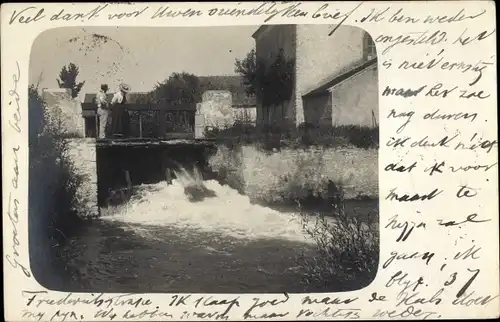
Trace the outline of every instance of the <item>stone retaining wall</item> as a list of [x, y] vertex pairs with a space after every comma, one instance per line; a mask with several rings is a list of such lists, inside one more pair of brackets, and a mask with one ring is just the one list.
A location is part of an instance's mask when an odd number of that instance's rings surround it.
[[78, 139], [69, 139], [69, 148], [68, 152], [71, 159], [74, 163], [76, 168], [79, 173], [85, 176], [85, 181], [77, 193], [80, 200], [85, 200], [85, 207], [84, 211], [88, 212], [88, 215], [98, 215], [99, 213], [97, 198], [97, 180], [96, 147], [96, 139], [88, 138]]
[[267, 153], [251, 145], [247, 145], [237, 149], [229, 149], [224, 146], [220, 146], [216, 155], [210, 159], [210, 164], [214, 171], [226, 174], [229, 182], [239, 182], [242, 191], [252, 199], [272, 202], [275, 199], [295, 197], [306, 197], [309, 192], [319, 195], [326, 193], [329, 180], [342, 185], [347, 199], [365, 198], [378, 198], [378, 149], [335, 148], [284, 149], [280, 151]]

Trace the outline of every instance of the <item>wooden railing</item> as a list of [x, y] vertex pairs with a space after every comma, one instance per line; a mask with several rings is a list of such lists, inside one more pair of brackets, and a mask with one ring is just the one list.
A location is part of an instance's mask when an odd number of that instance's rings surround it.
[[196, 107], [183, 105], [173, 106], [169, 106], [158, 104], [131, 104], [126, 107], [128, 108], [130, 119], [130, 137], [141, 138], [193, 138], [195, 130], [195, 121]]

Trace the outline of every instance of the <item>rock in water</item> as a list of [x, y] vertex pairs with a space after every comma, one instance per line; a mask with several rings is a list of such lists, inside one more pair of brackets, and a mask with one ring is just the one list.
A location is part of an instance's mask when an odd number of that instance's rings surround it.
[[184, 188], [184, 192], [188, 197], [189, 201], [194, 202], [198, 202], [202, 201], [206, 198], [216, 197], [216, 193], [214, 191], [207, 188], [203, 185], [191, 185]]

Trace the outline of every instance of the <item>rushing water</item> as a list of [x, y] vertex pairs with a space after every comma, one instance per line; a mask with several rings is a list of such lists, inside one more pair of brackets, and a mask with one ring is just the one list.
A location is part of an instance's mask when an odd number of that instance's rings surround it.
[[[70, 240], [64, 252], [64, 259], [75, 280], [64, 291], [109, 292], [180, 292], [203, 293], [304, 292], [304, 287], [301, 280], [305, 269], [297, 264], [297, 257], [304, 256], [309, 259], [317, 255], [315, 242], [304, 232], [300, 214], [287, 210], [278, 210], [252, 203], [248, 197], [240, 194], [235, 190], [214, 180], [204, 180], [198, 170], [190, 173], [181, 168], [170, 185], [165, 182], [136, 186], [130, 200], [126, 204], [101, 209], [101, 219], [84, 228], [81, 233]], [[367, 213], [378, 208], [378, 204], [361, 204], [357, 202], [347, 212], [359, 218], [364, 216], [358, 209], [364, 209]], [[314, 219], [307, 224], [314, 225]], [[371, 222], [365, 218], [363, 222]]]
[[102, 217], [100, 221], [91, 225], [70, 242], [68, 260], [69, 264], [81, 277], [79, 288], [83, 290], [115, 292], [250, 292], [303, 292], [300, 278], [303, 274], [295, 259], [302, 254], [314, 255], [314, 244], [303, 232], [299, 214], [277, 210], [251, 203], [248, 197], [240, 194], [235, 190], [214, 180], [204, 181], [198, 172], [190, 173], [181, 169], [171, 184], [163, 182], [135, 187], [134, 195], [126, 204], [102, 209]]
[[196, 202], [190, 201], [190, 195], [185, 193], [185, 183], [180, 180], [173, 180], [171, 186], [164, 182], [158, 184], [139, 186], [137, 193], [128, 204], [108, 209], [102, 219], [109, 221], [174, 228], [187, 234], [197, 231], [209, 233], [217, 233], [230, 237], [247, 240], [268, 239], [279, 239], [307, 243], [311, 242], [303, 232], [299, 215], [295, 213], [284, 213], [256, 204], [252, 204], [247, 196], [241, 195], [235, 190], [214, 180], [205, 181], [204, 186], [215, 195]]

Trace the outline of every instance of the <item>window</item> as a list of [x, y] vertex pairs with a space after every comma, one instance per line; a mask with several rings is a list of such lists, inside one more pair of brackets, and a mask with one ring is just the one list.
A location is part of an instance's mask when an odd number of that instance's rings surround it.
[[374, 42], [368, 33], [365, 33], [364, 37], [363, 46], [364, 47], [363, 49], [364, 51], [363, 56], [365, 60], [370, 60], [376, 57], [377, 56], [376, 51], [376, 47]]

